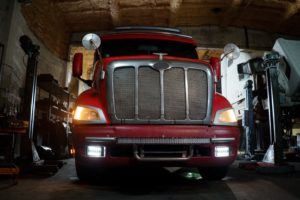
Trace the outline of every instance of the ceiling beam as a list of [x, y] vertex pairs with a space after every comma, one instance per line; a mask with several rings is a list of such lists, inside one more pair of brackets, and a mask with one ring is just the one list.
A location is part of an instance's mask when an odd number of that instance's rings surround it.
[[88, 1], [90, 5], [91, 11], [92, 9], [93, 14], [95, 14], [95, 10], [96, 6], [95, 2], [91, 0], [88, 0]]
[[300, 11], [300, 0], [297, 0], [293, 3], [287, 2], [285, 5], [285, 11], [282, 16], [281, 16], [279, 21], [277, 21], [276, 26], [274, 26], [272, 31], [274, 32], [278, 32], [282, 26], [287, 21], [296, 14]]
[[170, 2], [170, 10], [169, 25], [171, 27], [175, 27], [177, 24], [178, 12], [181, 7], [182, 3], [182, 0], [169, 0]]
[[110, 8], [110, 12], [112, 20], [112, 24], [114, 27], [121, 26], [120, 13], [119, 3], [118, 0], [110, 0], [109, 2]]
[[237, 18], [240, 18], [242, 14], [246, 11], [246, 8], [250, 5], [253, 0], [232, 0], [230, 7], [227, 10], [224, 15], [223, 21], [220, 23], [221, 27], [225, 27], [229, 26], [233, 24]]

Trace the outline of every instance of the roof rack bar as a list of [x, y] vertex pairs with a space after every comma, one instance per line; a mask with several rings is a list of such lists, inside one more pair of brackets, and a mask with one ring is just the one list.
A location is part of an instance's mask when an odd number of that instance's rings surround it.
[[174, 33], [180, 34], [181, 32], [181, 30], [174, 28], [165, 27], [149, 26], [123, 26], [121, 27], [117, 27], [116, 26], [115, 31], [134, 31], [138, 30], [143, 31], [141, 30], [148, 31], [160, 31]]

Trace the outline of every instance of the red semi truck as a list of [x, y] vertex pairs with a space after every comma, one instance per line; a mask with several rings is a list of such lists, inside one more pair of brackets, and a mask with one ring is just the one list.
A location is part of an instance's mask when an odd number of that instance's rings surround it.
[[101, 37], [101, 47], [99, 38], [94, 34], [87, 35], [83, 40], [83, 44], [88, 48], [96, 49], [93, 80], [85, 80], [81, 79], [82, 71], [82, 53], [75, 54], [73, 62], [73, 76], [84, 81], [92, 87], [83, 93], [77, 98], [73, 119], [72, 131], [74, 140], [76, 169], [79, 178], [83, 179], [94, 170], [100, 170], [106, 168], [143, 165], [197, 167], [202, 177], [206, 179], [221, 179], [226, 175], [229, 165], [236, 159], [240, 135], [235, 116], [230, 104], [223, 96], [216, 92], [215, 83], [219, 79], [220, 67], [219, 60], [214, 58], [207, 62], [199, 60], [196, 49], [198, 43], [190, 37], [181, 34], [179, 30], [170, 28], [124, 27]]

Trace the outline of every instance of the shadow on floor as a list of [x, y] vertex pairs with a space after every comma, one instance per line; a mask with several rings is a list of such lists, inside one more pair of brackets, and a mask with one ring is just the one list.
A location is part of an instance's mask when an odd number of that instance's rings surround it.
[[171, 196], [179, 196], [183, 195], [185, 197], [201, 196], [210, 199], [226, 199], [231, 200], [236, 199], [233, 193], [227, 185], [225, 181], [206, 181], [202, 180], [196, 169], [190, 168], [182, 168], [174, 172], [169, 171], [165, 168], [147, 168], [123, 168], [118, 170], [108, 171], [93, 177], [93, 180], [85, 181], [78, 180], [73, 183], [85, 187], [91, 187], [97, 189], [108, 189], [123, 195], [148, 195]]

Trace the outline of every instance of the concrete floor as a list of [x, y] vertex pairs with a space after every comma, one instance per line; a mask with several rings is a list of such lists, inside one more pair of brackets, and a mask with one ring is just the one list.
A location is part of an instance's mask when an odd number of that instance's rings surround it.
[[47, 200], [58, 199], [87, 200], [94, 199], [111, 200], [120, 199], [124, 200], [129, 199], [158, 200], [162, 199], [173, 200], [186, 199], [190, 200], [197, 199], [247, 200], [253, 199], [274, 200], [279, 199], [289, 200], [300, 199], [300, 170], [297, 169], [295, 173], [282, 175], [263, 175], [259, 174], [254, 171], [247, 171], [238, 168], [236, 162], [231, 168], [227, 177], [221, 181], [215, 181], [209, 182], [192, 178], [188, 178], [182, 175], [190, 171], [195, 171], [195, 169], [186, 169], [173, 172], [165, 169], [155, 169], [137, 172], [128, 170], [121, 170], [116, 173], [112, 173], [103, 179], [98, 177], [99, 181], [95, 182], [86, 182], [78, 180], [76, 176], [75, 168], [73, 159], [67, 159], [63, 167], [54, 176], [36, 175], [24, 175], [19, 177], [17, 185], [9, 186], [9, 179], [0, 180], [0, 200]]

